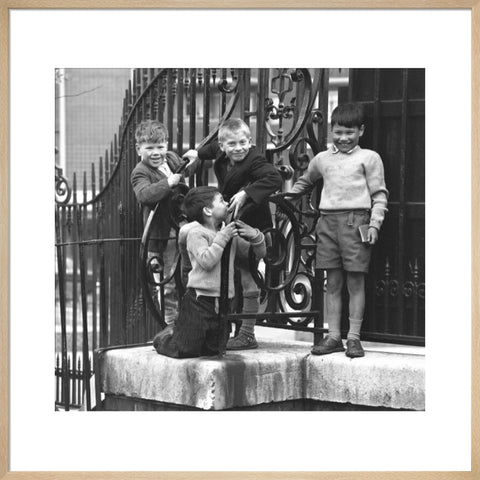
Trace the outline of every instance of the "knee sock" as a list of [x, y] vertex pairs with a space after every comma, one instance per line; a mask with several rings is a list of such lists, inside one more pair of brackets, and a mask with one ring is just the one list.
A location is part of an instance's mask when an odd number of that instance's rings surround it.
[[341, 339], [341, 333], [340, 326], [337, 326], [329, 324], [328, 335], [330, 337], [337, 341], [340, 341]]
[[[259, 300], [257, 296], [253, 297], [244, 297], [243, 302], [243, 313], [258, 313], [259, 305]], [[254, 331], [256, 320], [255, 318], [242, 319], [242, 324], [240, 328], [239, 334], [245, 334], [250, 336], [254, 336]]]
[[328, 333], [327, 335], [337, 341], [341, 341], [341, 320], [340, 316], [335, 316], [333, 315], [331, 316], [335, 318], [329, 318], [327, 315], [326, 321], [327, 319], [328, 327]]
[[360, 340], [360, 332], [363, 319], [357, 319], [349, 318], [349, 330], [347, 335], [347, 339], [353, 339]]

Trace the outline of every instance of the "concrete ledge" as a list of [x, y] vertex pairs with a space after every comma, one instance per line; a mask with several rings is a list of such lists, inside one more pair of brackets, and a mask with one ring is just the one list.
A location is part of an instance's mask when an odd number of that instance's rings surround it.
[[418, 355], [372, 352], [367, 351], [365, 357], [353, 359], [346, 357], [344, 353], [336, 353], [324, 356], [308, 356], [305, 363], [307, 383], [306, 397], [310, 399], [325, 401], [401, 409], [424, 410], [425, 406], [425, 377], [424, 373], [425, 357]]
[[158, 355], [151, 345], [132, 348], [108, 350], [99, 355], [100, 388], [106, 396], [166, 404], [173, 406], [178, 405], [179, 409], [194, 408], [205, 410], [220, 410], [257, 407], [255, 406], [302, 400], [317, 402], [400, 409], [424, 410], [424, 356], [367, 351], [365, 357], [353, 360], [340, 353], [320, 357], [310, 355], [310, 344], [296, 341], [283, 342], [263, 340], [259, 342], [259, 349], [232, 353], [228, 352], [222, 359], [211, 357], [178, 360]]

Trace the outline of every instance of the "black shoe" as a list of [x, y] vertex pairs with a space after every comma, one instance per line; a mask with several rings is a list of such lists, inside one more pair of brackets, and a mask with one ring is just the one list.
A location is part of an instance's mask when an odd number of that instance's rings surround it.
[[312, 354], [317, 355], [323, 355], [332, 353], [337, 352], [343, 352], [345, 349], [341, 339], [338, 341], [328, 336], [319, 341], [319, 345], [314, 345], [311, 351]]
[[346, 355], [351, 358], [356, 358], [365, 356], [365, 353], [360, 341], [361, 340], [353, 339], [348, 339], [346, 345], [347, 343], [347, 346]]
[[226, 346], [226, 350], [239, 350], [254, 349], [258, 348], [258, 345], [254, 335], [252, 336], [241, 333], [235, 337], [229, 339]]
[[153, 340], [153, 346], [156, 350], [161, 343], [165, 341], [165, 339], [173, 335], [173, 330], [174, 326], [172, 323], [171, 325], [167, 325], [163, 330], [156, 334]]

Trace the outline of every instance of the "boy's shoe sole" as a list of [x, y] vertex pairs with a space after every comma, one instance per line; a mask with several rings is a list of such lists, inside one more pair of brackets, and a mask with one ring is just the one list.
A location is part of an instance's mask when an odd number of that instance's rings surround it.
[[318, 345], [314, 345], [311, 351], [312, 355], [324, 355], [337, 352], [344, 352], [345, 350], [342, 340], [336, 340], [328, 336], [320, 341]]
[[229, 339], [226, 346], [226, 350], [239, 350], [254, 349], [259, 348], [255, 337], [251, 337], [244, 335], [240, 334], [237, 336]]
[[350, 357], [351, 358], [355, 358], [364, 357], [365, 353], [360, 341], [361, 340], [349, 339], [351, 340], [347, 340], [347, 347], [346, 356]]
[[163, 330], [156, 334], [153, 340], [153, 345], [155, 349], [156, 349], [159, 344], [167, 337], [172, 336], [173, 334], [174, 325], [172, 323], [171, 325], [167, 325]]

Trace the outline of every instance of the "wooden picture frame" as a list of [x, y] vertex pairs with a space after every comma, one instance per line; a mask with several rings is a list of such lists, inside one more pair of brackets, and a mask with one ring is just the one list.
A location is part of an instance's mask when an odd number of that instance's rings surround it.
[[[155, 1], [151, 0], [140, 0], [136, 2], [121, 0], [5, 0], [0, 7], [0, 51], [2, 60], [0, 70], [0, 113], [1, 117], [0, 140], [1, 157], [0, 166], [0, 478], [11, 479], [123, 479], [127, 478], [146, 479], [217, 479], [227, 480], [260, 479], [264, 480], [275, 479], [348, 479], [357, 480], [361, 479], [396, 480], [400, 479], [423, 480], [436, 479], [463, 480], [480, 478], [479, 411], [479, 383], [478, 379], [480, 348], [477, 340], [480, 336], [479, 323], [480, 304], [477, 293], [480, 287], [478, 263], [480, 259], [480, 224], [476, 210], [479, 200], [480, 164], [480, 3], [475, 0], [459, 0], [452, 2], [445, 0], [409, 1], [405, 0], [393, 1], [368, 0], [357, 2], [350, 0], [337, 0], [299, 1], [281, 0], [274, 2], [270, 0], [205, 0], [201, 2], [176, 0]], [[471, 134], [472, 238], [471, 295], [472, 299], [471, 350], [471, 471], [423, 471], [419, 472], [399, 471], [318, 472], [310, 471], [271, 472], [249, 471], [191, 471], [159, 472], [151, 471], [127, 472], [113, 471], [105, 472], [51, 471], [23, 472], [10, 470], [10, 379], [16, 374], [10, 370], [10, 273], [14, 266], [10, 264], [10, 213], [9, 154], [10, 90], [9, 86], [10, 10], [21, 9], [137, 9], [345, 9], [465, 9], [471, 11], [471, 85], [472, 101]], [[225, 433], [220, 437], [225, 441]]]

